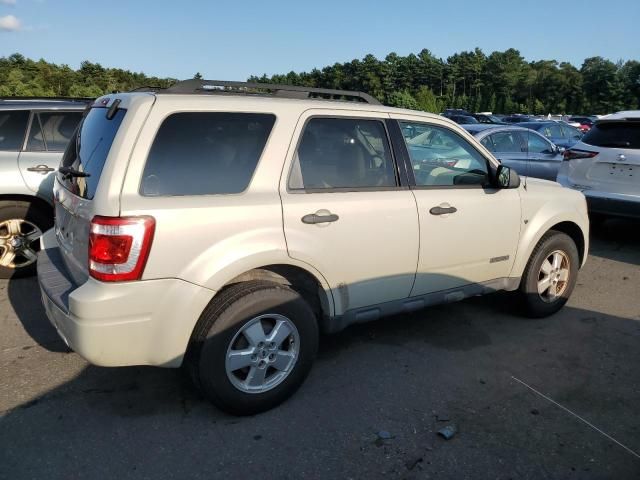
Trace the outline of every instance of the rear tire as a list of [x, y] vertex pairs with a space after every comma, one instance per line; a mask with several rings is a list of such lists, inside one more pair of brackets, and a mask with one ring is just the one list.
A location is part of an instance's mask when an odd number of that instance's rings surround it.
[[39, 237], [47, 230], [53, 226], [52, 215], [44, 212], [31, 203], [20, 201], [0, 201], [0, 278], [4, 279], [26, 277], [36, 275], [36, 261], [35, 257], [40, 248]]
[[567, 302], [575, 286], [580, 262], [577, 248], [573, 240], [567, 235], [561, 232], [551, 230], [544, 235], [535, 248], [530, 258], [521, 281], [519, 293], [526, 315], [533, 318], [539, 318], [551, 315], [560, 310]]
[[250, 281], [233, 285], [220, 292], [203, 312], [194, 330], [185, 366], [191, 378], [209, 400], [221, 409], [234, 415], [251, 415], [271, 409], [290, 397], [302, 384], [309, 372], [317, 352], [319, 335], [318, 326], [313, 310], [299, 294], [289, 287], [268, 281]]

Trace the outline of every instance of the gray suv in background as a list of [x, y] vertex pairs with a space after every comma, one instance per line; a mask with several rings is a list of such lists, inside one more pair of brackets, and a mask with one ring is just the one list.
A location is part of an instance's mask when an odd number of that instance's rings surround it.
[[84, 100], [56, 99], [0, 99], [0, 278], [35, 275], [35, 264], [41, 233], [53, 226], [52, 192], [53, 176], [69, 140], [80, 122], [86, 104]]

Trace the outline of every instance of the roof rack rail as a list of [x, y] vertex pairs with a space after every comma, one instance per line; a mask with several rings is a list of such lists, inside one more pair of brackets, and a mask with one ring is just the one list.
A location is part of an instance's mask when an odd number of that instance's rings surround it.
[[199, 94], [203, 93], [220, 94], [238, 94], [259, 95], [270, 91], [274, 96], [286, 98], [309, 99], [344, 100], [357, 101], [370, 104], [380, 105], [379, 101], [370, 95], [362, 92], [297, 86], [276, 84], [228, 81], [190, 79], [178, 82], [168, 88], [156, 90], [160, 93], [183, 94]]
[[82, 102], [86, 103], [91, 102], [96, 98], [88, 97], [56, 97], [34, 96], [0, 96], [0, 101], [59, 101]]

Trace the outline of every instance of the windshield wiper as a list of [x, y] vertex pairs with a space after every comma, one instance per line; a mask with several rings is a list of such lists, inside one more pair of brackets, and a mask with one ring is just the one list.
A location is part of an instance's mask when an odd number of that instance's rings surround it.
[[76, 177], [75, 178], [79, 177], [83, 178], [92, 176], [91, 175], [91, 174], [86, 172], [80, 171], [67, 166], [62, 166], [57, 170], [63, 175], [63, 179], [68, 179], [72, 177]]

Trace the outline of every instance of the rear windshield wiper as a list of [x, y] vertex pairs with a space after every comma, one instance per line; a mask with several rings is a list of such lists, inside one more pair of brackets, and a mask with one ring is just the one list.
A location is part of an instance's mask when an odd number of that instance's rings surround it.
[[67, 166], [62, 166], [57, 170], [62, 174], [64, 179], [67, 179], [73, 177], [79, 177], [86, 178], [84, 177], [89, 177], [92, 175], [89, 173], [80, 171]]

